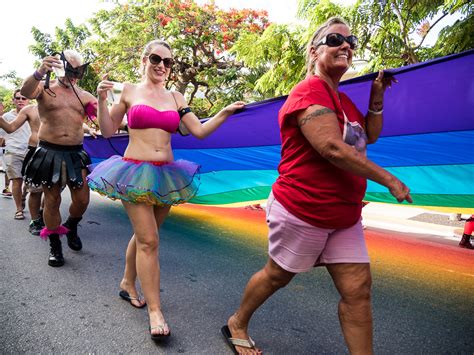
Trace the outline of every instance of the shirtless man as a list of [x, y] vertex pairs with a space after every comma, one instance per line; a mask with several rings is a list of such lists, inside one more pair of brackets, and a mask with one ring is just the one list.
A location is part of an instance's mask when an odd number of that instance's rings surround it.
[[[27, 166], [29, 160], [34, 153], [38, 144], [38, 132], [40, 124], [40, 120], [38, 110], [36, 105], [29, 105], [22, 108], [14, 120], [9, 122], [6, 121], [2, 118], [0, 118], [0, 128], [9, 133], [15, 132], [27, 122], [29, 125], [31, 132], [28, 142], [28, 151], [24, 159], [21, 173], [24, 175], [26, 166]], [[30, 233], [34, 235], [39, 235], [41, 230], [44, 226], [40, 211], [42, 190], [41, 185], [40, 187], [28, 186], [29, 196], [28, 201], [28, 205], [31, 217], [29, 228]]]
[[[28, 151], [24, 159], [21, 173], [24, 175], [26, 167], [30, 159], [35, 152], [39, 142], [38, 135], [40, 124], [40, 119], [37, 106], [35, 105], [29, 105], [21, 109], [16, 118], [10, 122], [5, 121], [1, 116], [0, 119], [0, 128], [8, 133], [12, 133], [19, 129], [26, 122], [28, 123], [31, 131], [28, 143]], [[31, 217], [29, 228], [30, 233], [34, 235], [39, 235], [44, 226], [44, 222], [42, 216], [41, 206], [42, 188], [41, 186], [37, 187], [30, 185], [28, 187], [29, 196], [28, 201], [28, 205]], [[96, 131], [92, 129], [84, 123], [83, 128], [84, 133], [87, 133], [96, 138]]]
[[[64, 265], [64, 260], [59, 236], [66, 234], [69, 247], [73, 250], [78, 251], [82, 249], [82, 243], [77, 234], [77, 226], [87, 208], [89, 201], [89, 190], [85, 180], [87, 173], [87, 166], [90, 162], [90, 158], [83, 149], [83, 123], [85, 116], [85, 108], [96, 105], [95, 97], [77, 86], [78, 80], [82, 78], [87, 64], [83, 65], [82, 57], [76, 52], [71, 50], [66, 50], [62, 59], [52, 56], [48, 56], [44, 58], [41, 65], [35, 73], [24, 81], [21, 92], [25, 96], [37, 100], [41, 124], [38, 132], [39, 142], [38, 147], [29, 161], [25, 171], [25, 180], [27, 184], [35, 186], [42, 186], [44, 194], [44, 210], [43, 217], [46, 225], [40, 235], [44, 238], [49, 238], [51, 248], [47, 264], [54, 267]], [[65, 223], [61, 225], [60, 205], [61, 201], [61, 190], [66, 184], [69, 188], [72, 201], [69, 211], [69, 217]], [[51, 80], [48, 87], [40, 80], [54, 68], [65, 68], [65, 74], [55, 80]]]

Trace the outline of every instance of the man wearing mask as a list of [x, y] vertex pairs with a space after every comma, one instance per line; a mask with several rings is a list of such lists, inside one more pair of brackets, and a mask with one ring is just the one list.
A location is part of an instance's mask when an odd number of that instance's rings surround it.
[[[78, 87], [77, 83], [83, 76], [87, 67], [80, 54], [72, 50], [66, 50], [59, 56], [48, 56], [44, 58], [40, 67], [30, 77], [26, 78], [20, 92], [27, 97], [36, 99], [41, 122], [38, 134], [39, 140], [38, 147], [25, 167], [25, 180], [28, 185], [42, 186], [44, 195], [44, 208], [43, 215], [45, 226], [39, 235], [43, 238], [49, 239], [51, 248], [48, 261], [48, 265], [55, 267], [64, 265], [60, 236], [66, 234], [68, 245], [72, 250], [77, 251], [82, 250], [82, 243], [77, 233], [77, 226], [87, 208], [89, 201], [89, 189], [85, 181], [90, 160], [82, 145], [84, 136], [83, 123], [87, 112], [91, 112], [96, 104], [96, 100], [94, 96]], [[69, 208], [69, 216], [65, 223], [61, 225], [60, 205], [61, 201], [61, 190], [67, 185], [70, 191], [72, 202]], [[57, 79], [49, 81], [49, 74], [56, 69]], [[46, 74], [46, 81], [41, 81]]]

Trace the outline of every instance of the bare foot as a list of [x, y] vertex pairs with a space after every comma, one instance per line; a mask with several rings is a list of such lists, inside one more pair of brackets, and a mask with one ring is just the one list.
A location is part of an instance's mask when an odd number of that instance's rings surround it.
[[144, 306], [146, 302], [143, 298], [140, 298], [136, 289], [135, 284], [132, 284], [128, 283], [124, 280], [122, 280], [120, 284], [120, 289], [125, 291], [129, 294], [131, 298], [134, 298], [129, 302], [136, 307], [140, 308]]
[[170, 334], [170, 330], [168, 325], [165, 320], [161, 310], [156, 310], [158, 311], [149, 311], [150, 328], [150, 332], [153, 338], [153, 335], [164, 335], [166, 336]]
[[[247, 326], [242, 325], [238, 320], [235, 313], [229, 319], [227, 324], [231, 333], [232, 337], [238, 339], [246, 340], [252, 343], [252, 342], [248, 334]], [[263, 354], [262, 350], [256, 348], [248, 348], [235, 345], [235, 350], [240, 354], [251, 355], [249, 354], [258, 355]]]

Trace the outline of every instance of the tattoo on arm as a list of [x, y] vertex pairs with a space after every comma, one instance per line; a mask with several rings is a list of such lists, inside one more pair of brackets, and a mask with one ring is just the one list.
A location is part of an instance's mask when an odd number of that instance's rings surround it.
[[319, 116], [330, 113], [334, 113], [333, 111], [328, 108], [324, 108], [317, 110], [309, 114], [302, 119], [299, 125], [301, 127], [313, 119]]
[[371, 103], [369, 103], [369, 108], [377, 111], [382, 109], [383, 107], [383, 101], [375, 101]]

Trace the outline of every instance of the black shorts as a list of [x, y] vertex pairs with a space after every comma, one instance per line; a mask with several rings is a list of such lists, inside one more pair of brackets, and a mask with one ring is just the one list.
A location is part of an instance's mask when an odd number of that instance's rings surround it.
[[70, 146], [53, 144], [45, 141], [40, 141], [38, 147], [28, 152], [27, 157], [29, 157], [28, 162], [25, 156], [24, 174], [24, 178], [27, 185], [37, 186], [45, 185], [49, 188], [56, 184], [63, 186], [67, 184], [74, 188], [82, 188], [84, 182], [81, 171], [91, 164], [90, 158], [81, 145]]

